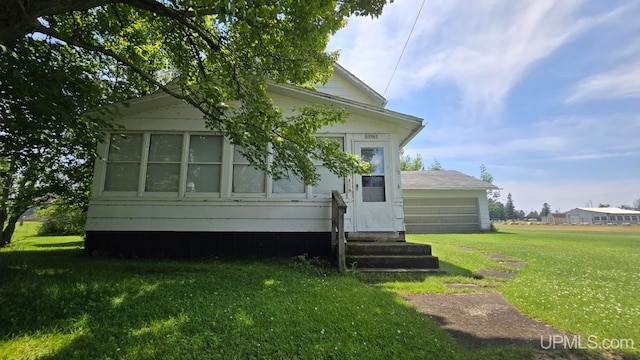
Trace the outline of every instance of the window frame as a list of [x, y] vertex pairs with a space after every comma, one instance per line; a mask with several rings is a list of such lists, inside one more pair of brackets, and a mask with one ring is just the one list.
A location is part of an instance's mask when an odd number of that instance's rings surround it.
[[[102, 179], [100, 189], [102, 194], [107, 194], [110, 196], [138, 196], [141, 184], [140, 185], [141, 179], [140, 175], [143, 165], [143, 157], [145, 145], [145, 140], [144, 133], [136, 132], [119, 132], [117, 133], [108, 133], [107, 138], [108, 140], [105, 147], [104, 156], [104, 166]], [[107, 190], [106, 188], [108, 175], [107, 170], [108, 172], [109, 165], [114, 163], [134, 163], [138, 164], [138, 180], [136, 189], [131, 191]], [[117, 160], [115, 161], [109, 160], [113, 148], [112, 145], [113, 144], [112, 139], [116, 136], [126, 136], [128, 135], [141, 135], [140, 159], [136, 161], [121, 161]]]
[[[312, 160], [315, 168], [316, 172], [320, 173], [318, 169], [325, 169], [330, 174], [334, 176], [338, 179], [342, 179], [342, 190], [339, 192], [343, 195], [346, 195], [347, 191], [347, 177], [343, 177], [341, 178], [331, 172], [319, 161]], [[336, 139], [340, 140], [341, 144], [341, 150], [346, 151], [347, 138], [345, 134], [319, 134], [318, 137], [329, 139]], [[318, 187], [314, 186], [308, 186], [308, 192], [310, 198], [324, 199], [332, 197], [331, 190], [327, 193], [318, 193], [313, 191]]]
[[[167, 132], [145, 132], [145, 136], [147, 137], [145, 152], [143, 153], [144, 175], [141, 179], [141, 193], [143, 197], [154, 197], [169, 198], [182, 197], [183, 192], [180, 191], [183, 189], [183, 177], [186, 175], [183, 171], [183, 165], [185, 149], [185, 133]], [[149, 165], [154, 165], [156, 164], [172, 164], [178, 166], [178, 182], [176, 191], [147, 191], [147, 185], [148, 173]], [[180, 144], [181, 154], [177, 161], [167, 161], [149, 160], [151, 149], [151, 139], [153, 135], [168, 135], [181, 136], [181, 146]]]
[[[225, 139], [221, 135], [199, 132], [187, 132], [185, 135], [185, 141], [183, 153], [183, 160], [182, 165], [184, 174], [181, 178], [181, 185], [180, 189], [182, 193], [181, 197], [190, 198], [213, 197], [220, 197], [223, 186], [223, 179], [225, 151]], [[218, 191], [216, 192], [208, 192], [204, 191], [200, 192], [196, 191], [194, 192], [190, 192], [186, 190], [189, 173], [188, 174], [189, 165], [215, 165], [219, 166]], [[191, 143], [191, 136], [215, 136], [220, 138], [220, 157], [219, 161], [212, 161], [208, 162], [202, 161], [189, 162], [189, 151]]]
[[[271, 190], [270, 182], [268, 180], [270, 177], [263, 171], [258, 169], [250, 164], [248, 160], [242, 156], [240, 152], [235, 149], [240, 146], [231, 143], [231, 153], [228, 159], [230, 159], [230, 173], [227, 177], [230, 179], [229, 188], [229, 196], [239, 198], [267, 198]], [[247, 166], [249, 168], [253, 167], [255, 169], [262, 172], [262, 180], [263, 192], [238, 192], [234, 191], [235, 171], [235, 165]], [[242, 157], [242, 161], [236, 161], [236, 153]]]
[[[225, 152], [225, 140], [220, 134], [194, 131], [195, 132], [175, 131], [123, 131], [121, 132], [112, 132], [107, 134], [107, 141], [105, 145], [105, 155], [102, 169], [102, 179], [100, 189], [101, 196], [110, 197], [134, 197], [139, 199], [150, 198], [179, 199], [182, 198], [220, 198], [223, 185], [223, 167]], [[186, 188], [188, 165], [193, 163], [188, 163], [188, 153], [191, 140], [191, 136], [199, 136], [213, 136], [220, 137], [220, 161], [216, 163], [220, 166], [220, 172], [218, 182], [218, 192], [187, 192]], [[138, 185], [136, 191], [114, 191], [106, 190], [105, 186], [108, 175], [109, 153], [111, 149], [112, 137], [120, 135], [142, 135], [142, 142], [138, 175]], [[171, 162], [179, 165], [178, 190], [169, 192], [146, 191], [147, 181], [148, 164], [163, 163], [156, 161], [149, 161], [150, 144], [152, 135], [177, 135], [181, 136], [181, 154], [179, 162]]]

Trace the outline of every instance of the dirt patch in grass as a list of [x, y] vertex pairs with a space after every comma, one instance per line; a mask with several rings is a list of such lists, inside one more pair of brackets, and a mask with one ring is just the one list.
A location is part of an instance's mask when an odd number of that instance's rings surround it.
[[480, 269], [475, 273], [484, 277], [494, 277], [506, 279], [510, 279], [516, 276], [516, 274], [512, 272], [498, 270], [492, 269]]
[[506, 255], [499, 253], [484, 253], [485, 256], [491, 259], [498, 260], [520, 260], [518, 259], [508, 255]]
[[527, 263], [523, 261], [501, 261], [498, 263], [504, 266], [511, 267], [512, 267], [520, 269], [524, 269], [525, 268]]
[[464, 283], [448, 283], [444, 285], [449, 288], [460, 289], [478, 289], [483, 287], [481, 286], [476, 284]]
[[545, 340], [554, 335], [568, 335], [550, 326], [531, 319], [523, 315], [514, 307], [507, 302], [499, 292], [494, 293], [443, 294], [410, 295], [405, 297], [418, 311], [425, 314], [439, 322], [443, 328], [450, 332], [457, 341], [470, 348], [478, 348], [490, 345], [528, 345], [541, 350], [541, 335]]

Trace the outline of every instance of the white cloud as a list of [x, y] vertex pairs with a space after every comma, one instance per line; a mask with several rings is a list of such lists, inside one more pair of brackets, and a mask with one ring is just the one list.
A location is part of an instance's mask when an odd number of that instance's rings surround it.
[[636, 98], [640, 98], [640, 61], [621, 66], [613, 70], [589, 77], [580, 83], [573, 89], [572, 94], [565, 100], [569, 103], [575, 103], [590, 100], [613, 99]]
[[[533, 65], [586, 30], [603, 21], [605, 17], [595, 18], [578, 17], [582, 0], [512, 2], [501, 0], [475, 1], [427, 1], [406, 52], [387, 94], [389, 98], [403, 97], [424, 87], [431, 82], [438, 81], [453, 83], [460, 89], [463, 109], [468, 117], [476, 115], [491, 115], [499, 113], [510, 91], [526, 74]], [[415, 18], [420, 3], [413, 1], [397, 2], [387, 7], [378, 20], [356, 19], [332, 39], [332, 48], [343, 47], [341, 63], [380, 92], [384, 90]]]

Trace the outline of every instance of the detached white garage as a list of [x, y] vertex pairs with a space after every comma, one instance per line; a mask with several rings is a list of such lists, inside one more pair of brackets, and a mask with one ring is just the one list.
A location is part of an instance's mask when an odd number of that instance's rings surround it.
[[498, 187], [478, 179], [453, 170], [433, 170], [431, 171], [406, 171], [401, 173], [402, 189], [404, 202], [405, 226], [407, 233], [466, 233], [490, 231], [490, 221], [486, 191], [499, 189]]

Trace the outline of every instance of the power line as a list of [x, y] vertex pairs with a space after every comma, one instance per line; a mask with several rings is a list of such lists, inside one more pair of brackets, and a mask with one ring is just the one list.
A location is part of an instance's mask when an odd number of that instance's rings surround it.
[[419, 10], [413, 24], [410, 32], [404, 45], [400, 55], [398, 59], [394, 69], [388, 82], [383, 93], [383, 97], [386, 93], [391, 83], [399, 65], [403, 55], [406, 49], [412, 34], [414, 30], [422, 10], [425, 3], [425, 0], [423, 0]]

